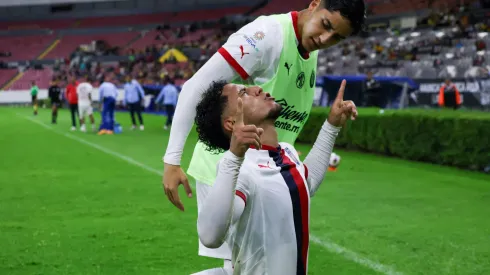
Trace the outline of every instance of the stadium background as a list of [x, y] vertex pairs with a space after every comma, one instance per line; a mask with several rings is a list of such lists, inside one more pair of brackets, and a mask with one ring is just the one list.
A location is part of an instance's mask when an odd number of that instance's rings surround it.
[[[219, 48], [230, 34], [259, 15], [300, 10], [308, 4], [307, 0], [274, 1], [190, 0], [55, 1], [8, 0], [0, 2], [0, 104], [10, 106], [0, 108], [0, 149], [4, 157], [0, 168], [0, 274], [185, 274], [216, 266], [219, 262], [197, 256], [196, 215], [195, 201], [185, 199], [186, 213], [178, 213], [166, 200], [160, 187], [163, 154], [169, 133], [161, 129], [164, 119], [154, 101], [165, 76], [172, 77], [179, 87]], [[324, 187], [312, 203], [312, 247], [310, 274], [490, 274], [489, 205], [490, 181], [487, 175], [467, 170], [489, 171], [490, 117], [486, 111], [490, 105], [490, 7], [488, 1], [366, 0], [368, 7], [368, 26], [361, 35], [320, 53], [314, 111], [298, 145], [304, 156], [326, 113], [328, 104], [344, 77], [349, 81], [345, 97], [365, 107], [358, 122], [349, 125], [339, 138], [337, 151], [343, 158], [338, 171], [329, 175]], [[96, 88], [104, 74], [114, 74], [121, 85], [126, 74], [134, 74], [146, 90], [146, 131], [128, 132], [129, 118], [121, 105], [115, 118], [125, 127], [122, 134], [108, 137], [69, 132], [69, 113], [61, 112], [59, 125], [51, 126], [47, 89], [52, 78], [60, 79], [63, 88], [68, 76], [89, 75]], [[463, 102], [461, 110], [440, 110], [437, 105], [440, 85], [450, 77], [462, 94]], [[34, 79], [40, 89], [41, 110], [38, 117], [32, 117], [31, 109], [22, 107], [30, 102], [29, 88]], [[370, 102], [366, 76], [371, 72], [378, 83], [376, 103]], [[196, 135], [192, 133], [183, 157], [184, 168], [188, 165]], [[433, 163], [429, 164], [395, 159], [394, 157]], [[358, 151], [379, 153], [387, 156], [368, 154]], [[463, 168], [442, 167], [434, 163]]]

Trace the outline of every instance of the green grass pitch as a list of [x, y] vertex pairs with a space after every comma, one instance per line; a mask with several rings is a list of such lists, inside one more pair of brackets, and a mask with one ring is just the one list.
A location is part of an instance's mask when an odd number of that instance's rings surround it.
[[[129, 131], [129, 114], [117, 113], [116, 118], [124, 127], [124, 134], [109, 136], [98, 136], [92, 133], [70, 132], [69, 112], [61, 111], [58, 125], [50, 125], [50, 111], [42, 108], [38, 117], [32, 116], [31, 108], [0, 108], [0, 275], [56, 274], [84, 275], [93, 274], [187, 274], [222, 265], [222, 261], [197, 256], [196, 200], [182, 197], [187, 211], [180, 212], [166, 200], [161, 184], [162, 160], [169, 132], [162, 129], [165, 117], [145, 115], [146, 131]], [[309, 274], [418, 274], [431, 275], [454, 274], [490, 274], [490, 176], [444, 167], [352, 152], [334, 150], [343, 157], [339, 170], [328, 174], [317, 195], [312, 199]], [[183, 159], [183, 166], [187, 168], [197, 136], [191, 134]], [[306, 145], [296, 145], [305, 157], [310, 147]]]

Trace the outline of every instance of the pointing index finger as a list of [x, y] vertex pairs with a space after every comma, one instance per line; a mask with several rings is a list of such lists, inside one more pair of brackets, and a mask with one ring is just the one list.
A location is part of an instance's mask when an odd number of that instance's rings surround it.
[[342, 82], [336, 98], [337, 103], [338, 102], [342, 102], [344, 97], [344, 93], [346, 85], [346, 81], [345, 78]]
[[243, 99], [239, 98], [237, 100], [237, 108], [235, 116], [235, 125], [244, 125], [243, 118], [243, 105], [242, 100]]

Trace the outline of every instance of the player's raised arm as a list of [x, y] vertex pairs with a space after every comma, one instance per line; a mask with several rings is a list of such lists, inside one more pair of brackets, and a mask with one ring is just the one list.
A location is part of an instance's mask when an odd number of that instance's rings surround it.
[[343, 97], [347, 81], [343, 80], [336, 98], [333, 104], [328, 118], [323, 125], [310, 153], [305, 157], [304, 164], [308, 170], [308, 178], [307, 180], [310, 191], [310, 196], [314, 195], [323, 180], [329, 165], [330, 155], [331, 155], [336, 138], [341, 128], [349, 118], [355, 120], [358, 114], [354, 102], [350, 101], [343, 101]]
[[[214, 82], [220, 80], [228, 82], [238, 79], [246, 80], [257, 71], [263, 70], [263, 66], [270, 65], [262, 60], [281, 53], [269, 53], [271, 47], [276, 44], [277, 24], [271, 24], [266, 20], [257, 20], [247, 25], [231, 36], [222, 48], [215, 54], [211, 58], [192, 78], [185, 83], [181, 92], [174, 116], [168, 144], [164, 158], [165, 167], [163, 178], [163, 182], [165, 193], [170, 201], [178, 208], [183, 211], [184, 207], [178, 194], [178, 185], [183, 184], [188, 197], [192, 197], [192, 191], [189, 185], [188, 180], [184, 172], [180, 167], [181, 157], [186, 140], [192, 128], [196, 114], [195, 108], [200, 99], [204, 89]], [[255, 35], [259, 37], [253, 45], [250, 38]]]

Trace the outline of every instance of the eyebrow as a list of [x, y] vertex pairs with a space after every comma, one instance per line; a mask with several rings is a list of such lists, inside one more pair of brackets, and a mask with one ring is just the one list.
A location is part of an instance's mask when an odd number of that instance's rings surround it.
[[[333, 27], [333, 26], [331, 22], [328, 18], [325, 18], [325, 20], [326, 20], [329, 27], [330, 28], [335, 31], [337, 30]], [[335, 35], [339, 38], [343, 40], [344, 40], [347, 38], [337, 33]]]
[[246, 92], [246, 87], [244, 87], [238, 91], [238, 95], [239, 95], [243, 92]]

